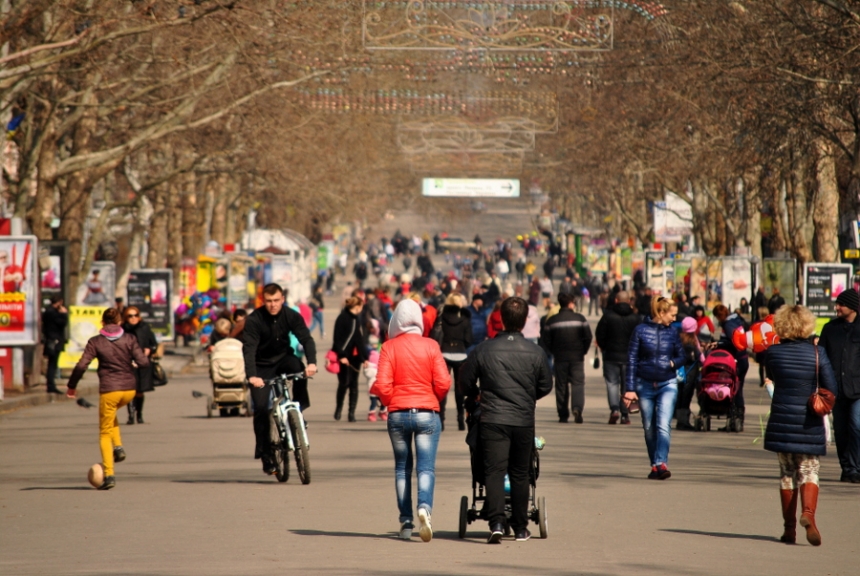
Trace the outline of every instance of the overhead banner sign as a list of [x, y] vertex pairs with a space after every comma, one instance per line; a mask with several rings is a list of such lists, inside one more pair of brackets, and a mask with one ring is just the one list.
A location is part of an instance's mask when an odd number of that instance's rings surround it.
[[520, 181], [516, 179], [463, 179], [441, 178], [423, 178], [422, 193], [424, 197], [452, 197], [481, 198], [493, 197], [502, 198], [518, 198], [520, 194]]
[[174, 339], [174, 328], [173, 315], [170, 307], [173, 285], [173, 269], [146, 269], [133, 271], [129, 275], [126, 301], [129, 306], [135, 306], [140, 310], [142, 320], [146, 321], [160, 341]]

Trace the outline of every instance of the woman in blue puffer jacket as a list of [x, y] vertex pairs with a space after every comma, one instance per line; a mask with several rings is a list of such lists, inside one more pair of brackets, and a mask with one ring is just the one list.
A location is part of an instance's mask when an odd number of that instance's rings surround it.
[[765, 434], [765, 449], [777, 452], [780, 468], [780, 492], [784, 523], [784, 532], [780, 540], [793, 545], [796, 540], [796, 514], [798, 491], [802, 502], [801, 524], [806, 530], [808, 543], [817, 546], [822, 542], [815, 521], [815, 513], [817, 505], [820, 457], [826, 454], [826, 435], [823, 417], [815, 414], [808, 406], [809, 397], [816, 390], [816, 376], [820, 387], [836, 393], [837, 386], [831, 364], [823, 348], [813, 345], [809, 339], [815, 328], [815, 316], [803, 306], [783, 306], [774, 316], [774, 329], [781, 342], [769, 348], [766, 357], [766, 371], [774, 386], [771, 410]]
[[677, 371], [685, 362], [685, 353], [677, 330], [669, 325], [675, 320], [675, 310], [668, 299], [656, 296], [652, 301], [650, 318], [635, 328], [629, 344], [626, 389], [624, 400], [628, 406], [639, 398], [646, 445], [651, 463], [651, 471], [647, 478], [664, 480], [672, 476], [667, 467], [668, 454], [670, 445], [671, 424], [678, 392]]

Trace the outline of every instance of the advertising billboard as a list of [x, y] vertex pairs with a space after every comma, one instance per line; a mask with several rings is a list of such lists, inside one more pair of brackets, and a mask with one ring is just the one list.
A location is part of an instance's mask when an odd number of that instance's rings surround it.
[[129, 275], [126, 297], [127, 306], [135, 306], [140, 310], [142, 319], [147, 322], [159, 341], [173, 339], [174, 335], [174, 319], [170, 304], [173, 290], [173, 274], [172, 269], [146, 269], [132, 271]]
[[38, 328], [39, 305], [38, 296], [40, 277], [38, 272], [37, 259], [38, 242], [35, 236], [0, 236], [0, 347], [34, 345], [40, 340]]
[[114, 304], [116, 284], [116, 267], [114, 262], [106, 261], [95, 261], [91, 266], [85, 280], [78, 285], [75, 301], [76, 306], [110, 306]]

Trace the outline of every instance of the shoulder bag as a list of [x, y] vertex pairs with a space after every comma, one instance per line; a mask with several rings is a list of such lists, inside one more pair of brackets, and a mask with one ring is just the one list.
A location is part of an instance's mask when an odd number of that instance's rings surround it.
[[821, 389], [819, 385], [819, 359], [818, 346], [813, 345], [815, 352], [816, 363], [815, 370], [815, 379], [816, 389], [809, 398], [808, 403], [809, 408], [817, 415], [822, 417], [828, 415], [832, 411], [836, 398], [833, 393], [826, 389]]

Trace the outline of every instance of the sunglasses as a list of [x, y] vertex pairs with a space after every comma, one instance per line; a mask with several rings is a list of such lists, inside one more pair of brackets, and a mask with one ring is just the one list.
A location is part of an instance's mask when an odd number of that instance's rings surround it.
[[132, 318], [137, 318], [141, 316], [138, 314], [128, 314], [126, 317], [127, 319]]

